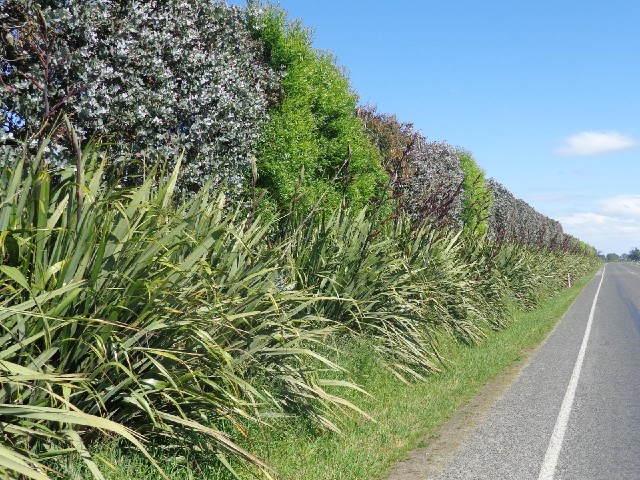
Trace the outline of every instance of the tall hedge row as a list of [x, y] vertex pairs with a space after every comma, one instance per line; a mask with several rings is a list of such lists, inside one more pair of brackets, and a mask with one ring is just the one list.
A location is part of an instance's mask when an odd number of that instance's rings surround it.
[[219, 1], [186, 0], [76, 1], [50, 0], [8, 0], [1, 3], [0, 81], [4, 91], [0, 101], [2, 159], [16, 157], [25, 144], [34, 151], [49, 137], [45, 153], [48, 163], [62, 167], [79, 161], [81, 150], [91, 138], [106, 142], [112, 150], [111, 183], [130, 183], [149, 172], [149, 167], [184, 156], [178, 186], [194, 193], [209, 181], [242, 191], [251, 188], [262, 209], [283, 217], [293, 206], [307, 212], [315, 207], [331, 208], [386, 203], [412, 218], [416, 226], [426, 223], [465, 231], [468, 235], [489, 235], [493, 240], [552, 248], [573, 248], [580, 243], [565, 236], [559, 223], [540, 214], [495, 181], [489, 181], [468, 151], [428, 140], [410, 124], [366, 106], [361, 107], [346, 74], [331, 54], [313, 48], [311, 32], [276, 6], [263, 7], [252, 1], [245, 10]]
[[564, 233], [560, 223], [539, 213], [524, 201], [516, 198], [502, 185], [491, 178], [487, 184], [493, 198], [488, 224], [490, 237], [496, 241], [504, 243], [514, 243], [556, 249], [573, 249], [575, 243]]
[[487, 328], [503, 328], [512, 302], [526, 309], [596, 266], [599, 260], [566, 253], [594, 254], [593, 249], [563, 232], [559, 223], [542, 215], [494, 180], [488, 180], [469, 152], [443, 142], [431, 141], [409, 124], [358, 103], [347, 76], [330, 54], [313, 49], [310, 32], [276, 8], [251, 3], [245, 10], [212, 0], [0, 0], [0, 311], [3, 388], [0, 392], [0, 477], [82, 478], [81, 470], [103, 479], [92, 451], [98, 429], [127, 439], [152, 460], [137, 434], [152, 438], [152, 453], [186, 467], [175, 478], [192, 478], [192, 467], [234, 470], [242, 460], [255, 467], [255, 477], [272, 478], [268, 465], [253, 454], [271, 420], [304, 418], [316, 427], [338, 430], [342, 412], [360, 409], [339, 395], [342, 388], [360, 390], [327, 345], [369, 341], [377, 356], [402, 379], [421, 379], [442, 361], [432, 332], [441, 331], [469, 344], [480, 340]]

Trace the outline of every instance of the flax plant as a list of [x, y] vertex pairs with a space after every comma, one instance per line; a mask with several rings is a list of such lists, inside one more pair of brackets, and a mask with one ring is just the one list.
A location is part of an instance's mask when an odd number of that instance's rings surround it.
[[291, 282], [298, 288], [311, 291], [328, 298], [313, 305], [319, 316], [336, 319], [345, 329], [345, 335], [361, 335], [374, 340], [377, 349], [393, 372], [403, 380], [410, 378], [422, 379], [426, 373], [438, 371], [441, 363], [434, 338], [434, 331], [444, 329], [469, 344], [482, 340], [484, 328], [504, 326], [503, 315], [504, 310], [501, 277], [486, 274], [487, 265], [481, 267], [482, 251], [475, 252], [477, 259], [470, 261], [468, 248], [459, 235], [448, 233], [427, 222], [414, 230], [408, 217], [396, 222], [393, 228], [377, 221], [376, 216], [365, 209], [355, 213], [321, 215], [305, 229], [301, 230], [289, 257]]
[[529, 309], [593, 267], [598, 258], [561, 251], [492, 241], [489, 235], [472, 237], [433, 222], [412, 223], [410, 218], [381, 219], [382, 205], [354, 211], [344, 206], [335, 210], [290, 211], [286, 232], [274, 236], [274, 223], [255, 214], [261, 209], [234, 204], [208, 187], [186, 201], [174, 197], [181, 161], [170, 171], [154, 168], [137, 188], [121, 188], [104, 184], [105, 159], [95, 145], [84, 150], [80, 163], [85, 175], [70, 170], [50, 172], [44, 159], [46, 140], [32, 159], [26, 151], [16, 160], [5, 160], [0, 175], [0, 416], [0, 474], [38, 479], [65, 476], [65, 463], [82, 461], [96, 479], [110, 466], [92, 455], [93, 442], [115, 435], [142, 452], [159, 468], [146, 447], [148, 439], [168, 455], [184, 456], [187, 451], [209, 455], [238, 477], [237, 466], [246, 463], [265, 478], [274, 476], [268, 465], [251, 453], [251, 431], [270, 428], [271, 419], [302, 416], [323, 428], [338, 430], [339, 420], [347, 412], [367, 413], [336, 394], [341, 388], [360, 389], [336, 362], [328, 345], [345, 344], [357, 337], [371, 343], [389, 369], [403, 382], [419, 379], [446, 366], [435, 341], [443, 331], [468, 344], [481, 342], [487, 329], [506, 327], [511, 302]]
[[31, 478], [49, 478], [54, 458], [78, 455], [96, 478], [103, 478], [100, 464], [90, 455], [91, 440], [107, 432], [123, 437], [147, 455], [142, 438], [151, 438], [177, 453], [188, 448], [213, 454], [233, 472], [232, 458], [247, 461], [268, 477], [269, 467], [237, 443], [246, 441], [243, 423], [263, 423], [275, 415], [288, 415], [293, 404], [324, 426], [334, 426], [326, 413], [332, 405], [358, 409], [324, 389], [335, 381], [323, 379], [319, 372], [341, 369], [312, 349], [336, 328], [333, 322], [310, 312], [312, 304], [325, 299], [298, 289], [281, 288], [277, 252], [263, 241], [270, 225], [258, 220], [249, 225], [241, 212], [226, 204], [224, 196], [203, 192], [187, 202], [177, 203], [173, 198], [180, 163], [170, 172], [154, 171], [140, 187], [127, 190], [103, 185], [103, 164], [96, 149], [85, 150], [84, 203], [79, 207], [72, 170], [56, 174], [54, 183], [42, 159], [45, 143], [36, 157], [6, 163], [0, 175], [0, 293], [0, 372], [2, 376], [0, 466], [7, 475], [21, 474]]

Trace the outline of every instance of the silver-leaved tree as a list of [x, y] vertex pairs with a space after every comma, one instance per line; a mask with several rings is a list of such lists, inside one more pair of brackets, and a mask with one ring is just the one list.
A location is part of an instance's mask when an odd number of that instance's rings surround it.
[[[79, 148], [92, 137], [112, 142], [114, 169], [121, 180], [130, 181], [152, 162], [175, 159], [184, 151], [183, 169], [180, 184], [183, 190], [196, 191], [210, 178], [233, 187], [239, 186], [250, 169], [250, 158], [269, 107], [278, 96], [280, 76], [265, 64], [262, 43], [255, 38], [256, 21], [249, 21], [254, 9], [245, 10], [209, 0], [91, 0], [5, 0], [0, 2], [1, 48], [0, 52], [1, 114], [0, 144], [5, 151], [3, 157], [17, 155], [25, 143], [34, 150], [48, 136], [47, 159], [57, 168], [74, 162]], [[73, 126], [79, 145], [73, 143], [69, 125]], [[60, 121], [65, 114], [71, 124]]]

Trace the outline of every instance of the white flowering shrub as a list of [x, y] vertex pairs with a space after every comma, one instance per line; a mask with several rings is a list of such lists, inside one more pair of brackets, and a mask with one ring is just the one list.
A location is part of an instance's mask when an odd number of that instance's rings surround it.
[[[51, 131], [51, 126], [61, 113], [68, 114], [82, 142], [97, 135], [114, 143], [116, 156], [154, 162], [159, 157], [175, 160], [184, 150], [184, 167], [181, 179], [183, 189], [195, 191], [211, 177], [238, 187], [250, 168], [250, 159], [268, 110], [278, 93], [279, 77], [263, 60], [263, 45], [252, 35], [256, 22], [249, 21], [250, 12], [215, 1], [191, 0], [133, 0], [124, 2], [105, 0], [79, 1], [7, 0], [1, 4], [0, 18], [4, 37], [0, 71], [3, 92], [0, 109], [3, 113], [2, 138], [5, 144], [20, 144], [26, 136], [35, 147], [42, 135], [53, 134], [49, 161], [60, 164], [69, 163], [73, 157], [64, 130]], [[130, 164], [121, 166], [125, 174], [140, 172], [139, 168]]]

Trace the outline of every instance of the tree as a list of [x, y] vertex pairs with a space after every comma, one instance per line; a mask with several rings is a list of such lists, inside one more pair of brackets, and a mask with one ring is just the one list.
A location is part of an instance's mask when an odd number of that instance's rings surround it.
[[425, 136], [417, 135], [406, 156], [406, 161], [408, 165], [408, 174], [403, 178], [400, 187], [402, 197], [401, 208], [410, 214], [414, 221], [418, 225], [425, 223], [441, 226], [463, 227], [461, 216], [463, 205], [463, 193], [464, 172], [461, 166], [457, 150], [445, 142], [428, 142]]
[[463, 150], [459, 150], [458, 154], [464, 174], [463, 190], [464, 198], [462, 212], [462, 219], [465, 231], [472, 234], [476, 234], [481, 236], [485, 234], [487, 230], [487, 222], [491, 205], [492, 197], [491, 193], [486, 185], [486, 179], [485, 172], [478, 166], [470, 152]]
[[266, 192], [266, 201], [287, 212], [293, 203], [304, 211], [314, 207], [320, 199], [322, 206], [335, 208], [344, 202], [356, 207], [361, 207], [369, 203], [372, 197], [380, 195], [388, 178], [383, 168], [380, 154], [368, 138], [356, 113], [357, 96], [350, 86], [348, 77], [330, 53], [313, 49], [311, 32], [299, 22], [287, 21], [285, 12], [275, 6], [266, 9], [256, 26], [258, 34], [266, 46], [267, 58], [274, 69], [286, 73], [282, 81], [282, 96], [279, 103], [270, 111], [270, 118], [263, 128], [258, 155], [258, 187]]
[[606, 260], [610, 262], [613, 261], [618, 261], [620, 260], [620, 256], [618, 254], [614, 253], [608, 253], [606, 256]]
[[636, 247], [631, 249], [628, 255], [628, 259], [632, 261], [640, 261], [640, 249], [639, 249]]
[[128, 163], [119, 166], [128, 175], [142, 172], [139, 166], [131, 164], [130, 159], [136, 157], [141, 165], [160, 156], [174, 161], [184, 151], [181, 185], [188, 190], [198, 189], [211, 177], [238, 187], [250, 170], [251, 156], [270, 105], [274, 103], [279, 86], [279, 77], [263, 60], [263, 44], [255, 39], [249, 18], [253, 14], [217, 1], [193, 0], [135, 0], [124, 2], [94, 0], [90, 2], [38, 0], [12, 0], [3, 5], [1, 17], [4, 40], [0, 68], [0, 84], [9, 95], [2, 95], [0, 106], [3, 124], [0, 135], [5, 142], [21, 143], [25, 138], [31, 148], [37, 148], [43, 136], [50, 135], [52, 140], [46, 153], [50, 162], [58, 166], [66, 166], [74, 156], [62, 126], [52, 131], [59, 115], [66, 113], [82, 143], [93, 136], [104, 136], [114, 143], [115, 156]]

